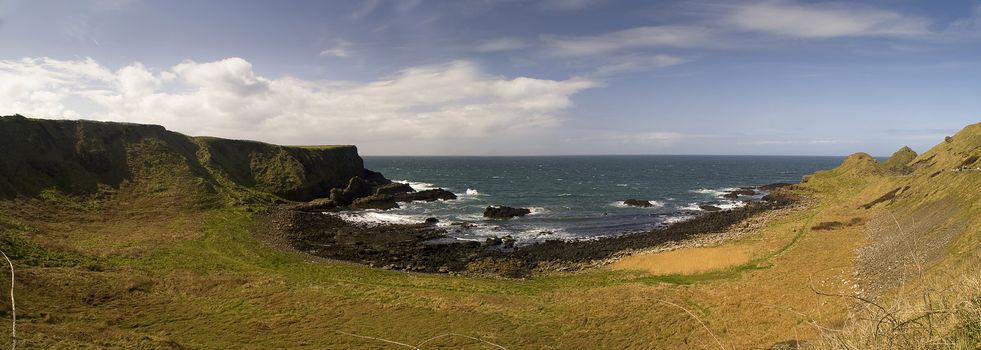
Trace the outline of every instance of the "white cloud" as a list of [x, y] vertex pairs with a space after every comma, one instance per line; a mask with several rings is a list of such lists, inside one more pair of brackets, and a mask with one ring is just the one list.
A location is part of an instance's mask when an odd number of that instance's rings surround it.
[[138, 62], [114, 71], [91, 60], [64, 61], [47, 58], [0, 61], [0, 114], [20, 113], [32, 117], [59, 118], [85, 118], [162, 124], [178, 131], [227, 137], [255, 139], [286, 144], [326, 144], [337, 143], [402, 145], [395, 149], [373, 149], [374, 152], [401, 153], [412, 152], [401, 140], [435, 140], [490, 138], [513, 135], [559, 124], [562, 112], [572, 106], [571, 96], [599, 85], [585, 79], [549, 80], [524, 77], [509, 78], [485, 74], [472, 62], [456, 61], [440, 65], [413, 67], [374, 82], [313, 81], [288, 77], [273, 79], [257, 75], [248, 61], [237, 57], [202, 63], [185, 61], [167, 70], [150, 70]]
[[600, 55], [630, 50], [666, 47], [688, 48], [715, 45], [713, 32], [710, 28], [694, 26], [649, 26], [634, 28], [591, 36], [562, 37], [558, 36], [545, 36], [541, 38], [546, 46], [546, 54], [563, 57], [576, 57]]
[[780, 36], [806, 38], [824, 38], [870, 36], [909, 37], [925, 35], [929, 33], [928, 22], [920, 18], [902, 15], [898, 13], [859, 4], [839, 3], [830, 3], [807, 5], [801, 5], [784, 2], [775, 2], [771, 1], [736, 7], [724, 19], [726, 23], [742, 29]]
[[530, 47], [530, 43], [523, 39], [515, 38], [497, 38], [484, 41], [478, 44], [474, 49], [474, 51], [483, 52], [494, 52], [518, 50]]

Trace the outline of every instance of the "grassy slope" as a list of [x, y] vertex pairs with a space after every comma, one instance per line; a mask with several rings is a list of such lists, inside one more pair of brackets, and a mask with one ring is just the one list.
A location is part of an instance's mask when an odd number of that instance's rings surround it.
[[[888, 209], [901, 217], [932, 201], [951, 202], [951, 221], [970, 220], [940, 259], [928, 263], [928, 272], [909, 283], [929, 283], [944, 276], [976, 273], [979, 232], [977, 197], [981, 173], [947, 172], [928, 178], [936, 169], [957, 167], [972, 143], [981, 145], [972, 132], [917, 157], [937, 164], [918, 167], [910, 177], [876, 176], [874, 163], [857, 156], [835, 171], [815, 174], [801, 191], [815, 201], [808, 207], [768, 224], [764, 229], [735, 243], [752, 247], [757, 254], [753, 262], [721, 271], [685, 276], [652, 276], [641, 273], [599, 270], [518, 281], [385, 271], [338, 262], [313, 261], [269, 248], [249, 235], [251, 210], [227, 192], [200, 194], [191, 179], [147, 173], [158, 184], [145, 186], [139, 181], [103, 198], [82, 199], [50, 192], [40, 198], [0, 202], [0, 229], [4, 251], [14, 256], [18, 271], [18, 333], [24, 347], [131, 347], [161, 348], [183, 346], [194, 348], [400, 348], [391, 344], [337, 333], [345, 332], [414, 344], [449, 332], [478, 337], [512, 348], [585, 348], [718, 347], [715, 341], [690, 314], [667, 303], [684, 307], [700, 318], [726, 348], [758, 347], [795, 339], [818, 341], [822, 327], [848, 327], [847, 311], [853, 300], [814, 293], [854, 293], [856, 249], [867, 242], [860, 225], [813, 232], [809, 227], [827, 221], [870, 220]], [[446, 337], [427, 343], [426, 348], [491, 348], [466, 338]], [[908, 193], [867, 210], [857, 208], [900, 186], [912, 186]]]

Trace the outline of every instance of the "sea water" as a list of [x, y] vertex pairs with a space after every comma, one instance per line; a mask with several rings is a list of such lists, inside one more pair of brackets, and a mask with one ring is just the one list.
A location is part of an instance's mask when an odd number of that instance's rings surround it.
[[[782, 182], [797, 183], [804, 175], [839, 165], [841, 157], [762, 156], [537, 156], [533, 157], [364, 157], [366, 168], [380, 172], [390, 179], [407, 183], [417, 190], [443, 188], [458, 194], [458, 200], [403, 203], [400, 208], [384, 211], [371, 210], [336, 213], [347, 220], [369, 224], [392, 223], [417, 223], [434, 216], [454, 239], [482, 241], [489, 237], [511, 236], [521, 244], [552, 239], [585, 239], [644, 231], [696, 216], [700, 212], [699, 204], [710, 204], [726, 209], [744, 205], [744, 201], [758, 198], [746, 197], [728, 201], [721, 196], [729, 189]], [[482, 218], [483, 209], [494, 204], [531, 209], [531, 215], [506, 220]], [[622, 205], [625, 199], [649, 200], [655, 206], [648, 208], [639, 208]]]

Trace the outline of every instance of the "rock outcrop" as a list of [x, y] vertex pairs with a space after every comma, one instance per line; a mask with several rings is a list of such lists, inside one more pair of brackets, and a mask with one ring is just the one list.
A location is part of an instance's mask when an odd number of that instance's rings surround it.
[[516, 208], [505, 206], [488, 206], [483, 213], [483, 217], [489, 218], [504, 219], [509, 219], [514, 217], [523, 216], [531, 213], [530, 209], [524, 208]]
[[905, 146], [898, 150], [888, 159], [880, 164], [880, 167], [884, 173], [894, 175], [904, 175], [909, 174], [912, 170], [910, 163], [918, 156], [916, 152]]
[[623, 204], [628, 206], [645, 208], [649, 208], [654, 206], [651, 202], [646, 200], [632, 199], [628, 199], [623, 201]]

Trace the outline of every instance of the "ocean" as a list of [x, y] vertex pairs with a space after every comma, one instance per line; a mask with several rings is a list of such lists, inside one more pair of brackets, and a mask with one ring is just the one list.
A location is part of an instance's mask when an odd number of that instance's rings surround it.
[[[429, 217], [437, 217], [453, 239], [482, 241], [489, 237], [513, 236], [520, 245], [551, 239], [585, 239], [643, 231], [698, 215], [698, 204], [709, 203], [726, 209], [742, 205], [741, 201], [726, 200], [721, 197], [725, 190], [745, 186], [755, 186], [781, 182], [796, 183], [804, 176], [818, 170], [833, 168], [842, 161], [842, 157], [765, 156], [540, 156], [518, 157], [377, 157], [364, 157], [366, 168], [380, 172], [393, 181], [408, 182], [414, 189], [443, 188], [458, 194], [459, 200], [404, 203], [401, 208], [385, 211], [370, 210], [336, 213], [347, 220], [369, 224], [390, 223], [418, 223]], [[532, 209], [530, 215], [509, 220], [485, 219], [481, 214], [490, 204]], [[627, 207], [621, 203], [627, 199], [649, 200], [655, 205], [650, 208]]]

